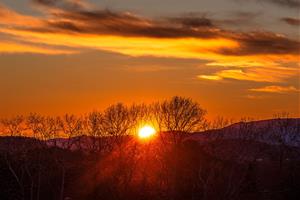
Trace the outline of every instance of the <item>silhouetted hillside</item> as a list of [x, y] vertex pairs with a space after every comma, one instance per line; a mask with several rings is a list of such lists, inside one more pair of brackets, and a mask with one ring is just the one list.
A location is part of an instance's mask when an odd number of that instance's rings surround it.
[[291, 119], [293, 118], [289, 118], [285, 119], [274, 119], [258, 121], [246, 122], [240, 122], [226, 127], [221, 129], [204, 131], [205, 132], [195, 133], [185, 139], [194, 140], [200, 142], [222, 139], [235, 139], [250, 140], [257, 141], [265, 143], [279, 145], [296, 146], [300, 147], [300, 118]]
[[279, 140], [276, 143], [274, 138], [289, 137], [296, 134], [295, 139], [299, 134], [299, 119], [289, 119], [285, 121], [272, 120], [243, 123], [238, 123], [222, 129], [193, 134], [186, 138], [180, 143], [171, 143], [174, 134], [170, 132], [162, 132], [150, 141], [141, 141], [134, 136], [124, 136], [120, 138], [80, 136], [68, 139], [60, 138], [43, 141], [32, 138], [18, 137], [0, 137], [0, 199], [11, 200], [38, 200], [107, 200], [132, 199], [145, 200], [156, 199], [165, 200], [169, 199], [188, 200], [198, 199], [206, 200], [259, 199], [263, 200], [272, 199], [282, 200], [287, 199], [298, 199], [300, 195], [300, 160], [299, 147], [290, 139]]

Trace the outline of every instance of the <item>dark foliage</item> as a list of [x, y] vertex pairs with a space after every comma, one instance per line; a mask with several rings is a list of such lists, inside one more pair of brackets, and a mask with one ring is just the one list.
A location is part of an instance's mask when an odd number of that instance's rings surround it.
[[[0, 160], [0, 199], [11, 200], [23, 199], [27, 200], [54, 200], [65, 199], [80, 200], [149, 199], [176, 199], [181, 200], [204, 199], [296, 199], [300, 197], [300, 162], [299, 157], [295, 157], [297, 150], [290, 152], [293, 159], [287, 159], [282, 169], [273, 154], [276, 154], [278, 150], [276, 146], [264, 144], [265, 148], [260, 156], [264, 156], [263, 162], [259, 159], [251, 160], [252, 154], [242, 160], [238, 160], [236, 155], [230, 156], [224, 156], [224, 154], [232, 154], [231, 149], [236, 149], [246, 145], [251, 151], [263, 144], [237, 140], [224, 140], [201, 144], [189, 140], [177, 145], [163, 143], [159, 138], [147, 143], [141, 143], [133, 137], [125, 140], [122, 145], [118, 145], [105, 153], [93, 153], [80, 150], [71, 150], [47, 146], [35, 139], [16, 137], [1, 137], [0, 142], [1, 149]], [[219, 148], [225, 147], [227, 151], [212, 150], [216, 142]]]

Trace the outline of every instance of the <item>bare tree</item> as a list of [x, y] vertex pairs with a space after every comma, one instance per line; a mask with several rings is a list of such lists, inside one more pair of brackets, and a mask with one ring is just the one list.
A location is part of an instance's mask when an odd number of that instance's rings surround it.
[[25, 130], [26, 130], [26, 127], [24, 123], [25, 119], [24, 116], [20, 115], [18, 115], [10, 118], [2, 119], [1, 121], [3, 125], [4, 133], [9, 135], [12, 136], [21, 136], [23, 135]]
[[128, 107], [120, 103], [108, 107], [104, 112], [103, 119], [103, 124], [102, 129], [105, 134], [112, 137], [114, 141], [114, 143], [118, 145], [118, 146], [122, 144], [124, 137], [124, 136], [131, 135], [133, 130], [137, 123], [139, 114], [135, 107]]
[[41, 123], [43, 119], [44, 118], [40, 115], [36, 113], [31, 113], [26, 119], [26, 124], [28, 128], [31, 132], [32, 136], [36, 138], [41, 138], [42, 136], [41, 134], [40, 136], [41, 130]]
[[220, 129], [230, 125], [234, 123], [234, 120], [232, 119], [225, 118], [221, 116], [219, 116], [214, 119], [214, 120], [207, 122], [207, 126], [205, 128], [209, 130], [216, 129]]
[[89, 113], [85, 116], [83, 125], [85, 133], [91, 138], [91, 143], [89, 146], [90, 151], [93, 152], [100, 152], [104, 150], [105, 148], [105, 136], [103, 133], [102, 129], [103, 121], [104, 121], [103, 116], [101, 112], [94, 111], [90, 113]]
[[186, 135], [188, 133], [196, 131], [202, 130], [205, 120], [204, 115], [205, 117], [206, 112], [198, 103], [189, 98], [180, 97], [176, 96], [171, 99], [156, 103], [153, 106], [153, 115], [154, 115], [159, 128], [160, 132], [165, 131], [170, 132], [173, 136], [173, 142], [176, 144], [180, 143]]
[[68, 138], [65, 148], [70, 149], [71, 149], [73, 145], [74, 145], [80, 149], [81, 149], [81, 139], [82, 138], [78, 137], [84, 135], [83, 123], [83, 119], [84, 118], [73, 115], [71, 115], [67, 114], [63, 116], [61, 123], [61, 128], [64, 135], [64, 136]]
[[46, 140], [53, 139], [57, 138], [59, 135], [61, 125], [61, 121], [59, 117], [47, 117], [37, 114], [30, 114], [27, 118], [27, 123], [28, 129], [30, 129], [34, 137], [38, 138], [42, 140]]

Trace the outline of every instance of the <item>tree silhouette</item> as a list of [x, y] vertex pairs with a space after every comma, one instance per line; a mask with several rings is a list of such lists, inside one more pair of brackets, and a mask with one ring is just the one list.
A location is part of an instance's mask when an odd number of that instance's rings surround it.
[[176, 144], [180, 143], [187, 134], [196, 131], [202, 130], [205, 120], [204, 115], [205, 117], [206, 112], [200, 105], [199, 103], [192, 100], [193, 99], [176, 96], [168, 100], [164, 101], [155, 103], [152, 108], [153, 108], [153, 114], [158, 125], [160, 131], [165, 131], [170, 132], [173, 136], [173, 142]]

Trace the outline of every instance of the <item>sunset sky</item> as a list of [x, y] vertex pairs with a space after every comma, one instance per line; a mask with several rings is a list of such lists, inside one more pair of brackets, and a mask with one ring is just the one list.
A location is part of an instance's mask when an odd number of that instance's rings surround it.
[[0, 117], [35, 112], [52, 115], [59, 115], [67, 112], [76, 114], [88, 112], [94, 109], [102, 109], [115, 102], [134, 103], [144, 102], [148, 103], [178, 95], [192, 98], [200, 103], [208, 112], [208, 117], [222, 116], [237, 118], [243, 117], [270, 118], [275, 114], [284, 111], [289, 112], [292, 117], [300, 117], [299, 108], [300, 82], [300, 20], [299, 16], [300, 0], [12, 0], [0, 0]]

